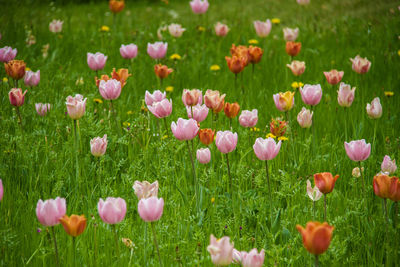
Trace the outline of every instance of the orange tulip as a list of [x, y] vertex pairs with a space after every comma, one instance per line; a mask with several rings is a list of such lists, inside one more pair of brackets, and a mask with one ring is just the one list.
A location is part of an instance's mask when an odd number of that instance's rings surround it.
[[390, 191], [390, 199], [395, 202], [400, 201], [400, 179], [397, 177], [392, 177], [391, 180]]
[[125, 4], [124, 0], [110, 0], [109, 3], [109, 7], [112, 13], [113, 12], [115, 14], [120, 12], [124, 9], [125, 5]]
[[165, 65], [160, 64], [156, 64], [154, 67], [155, 74], [161, 79], [162, 79], [166, 78], [169, 74], [173, 72], [173, 69], [171, 68], [169, 68]]
[[113, 72], [111, 73], [112, 77], [112, 79], [116, 79], [116, 80], [120, 81], [121, 85], [121, 88], [125, 86], [127, 79], [133, 74], [129, 74], [129, 73], [128, 69], [123, 68], [119, 69], [116, 73], [115, 68], [113, 68]]
[[299, 231], [302, 236], [303, 244], [306, 249], [312, 254], [317, 255], [324, 253], [328, 248], [330, 244], [332, 237], [332, 233], [334, 229], [334, 226], [330, 226], [327, 222], [321, 223], [316, 221], [314, 222], [308, 222], [305, 229], [300, 225], [296, 225], [297, 230]]
[[241, 72], [244, 68], [246, 66], [245, 63], [244, 59], [240, 57], [236, 56], [232, 56], [232, 58], [226, 56], [225, 58], [227, 63], [228, 67], [231, 71], [232, 72], [236, 74]]
[[249, 59], [250, 63], [255, 64], [259, 63], [262, 57], [263, 53], [263, 49], [259, 48], [261, 47], [254, 46], [254, 47], [250, 45], [248, 49], [249, 57]]
[[314, 180], [315, 184], [318, 188], [323, 194], [327, 194], [331, 192], [334, 188], [336, 180], [339, 178], [339, 174], [334, 177], [333, 176], [331, 173], [327, 172], [322, 172], [324, 173], [320, 173], [314, 174]]
[[203, 144], [208, 146], [210, 144], [214, 141], [214, 138], [215, 130], [213, 130], [209, 128], [205, 129], [200, 129], [198, 135], [200, 140]]
[[237, 56], [235, 57], [241, 58], [244, 64], [244, 66], [247, 66], [249, 64], [250, 60], [249, 50], [246, 46], [240, 45], [236, 47], [235, 44], [232, 44], [232, 46], [230, 50], [232, 56]]
[[301, 49], [301, 43], [299, 42], [288, 41], [287, 43], [286, 41], [286, 53], [289, 55], [293, 57], [299, 54], [299, 53]]
[[387, 175], [383, 174], [379, 174], [373, 177], [373, 187], [375, 195], [382, 198], [387, 199], [385, 198], [390, 198], [391, 180], [391, 178]]
[[226, 116], [231, 119], [237, 116], [240, 110], [240, 107], [238, 103], [237, 102], [233, 103], [230, 103], [226, 102], [225, 104], [224, 111]]
[[4, 64], [5, 68], [5, 69], [8, 76], [13, 78], [14, 80], [18, 80], [24, 77], [25, 73], [26, 63], [22, 60], [12, 60]]
[[69, 217], [65, 215], [59, 220], [67, 234], [72, 236], [75, 237], [80, 236], [78, 235], [82, 234], [86, 227], [86, 219], [84, 215], [78, 216], [80, 215], [74, 215], [74, 214]]

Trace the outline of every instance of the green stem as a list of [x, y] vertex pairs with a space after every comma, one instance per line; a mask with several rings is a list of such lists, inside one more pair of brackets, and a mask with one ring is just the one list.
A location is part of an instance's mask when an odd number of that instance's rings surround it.
[[168, 135], [168, 131], [169, 133], [168, 127], [167, 120], [165, 116], [163, 119], [166, 132], [167, 137]]
[[315, 205], [316, 201], [313, 201], [313, 221], [315, 218]]
[[229, 160], [228, 153], [224, 154], [226, 155], [227, 166], [229, 179], [229, 185], [231, 197], [232, 197], [233, 193], [232, 184], [232, 179], [230, 169]]
[[120, 257], [119, 248], [118, 237], [116, 229], [116, 225], [114, 223], [112, 226], [114, 234], [115, 243], [117, 256], [118, 258]]
[[389, 223], [389, 220], [387, 208], [387, 200], [385, 197], [383, 200], [384, 206], [384, 210], [386, 222]]
[[76, 265], [76, 237], [72, 237], [72, 241], [73, 245], [72, 247], [73, 251], [73, 266], [75, 267]]
[[21, 131], [22, 133], [23, 131], [22, 119], [20, 111], [18, 106], [16, 107], [16, 111], [18, 118], [18, 124], [20, 125]]
[[324, 219], [325, 223], [327, 219], [327, 214], [326, 210], [327, 198], [325, 193], [324, 195]]
[[394, 216], [393, 220], [394, 228], [396, 231], [397, 224], [398, 208], [398, 202], [397, 200], [394, 204]]
[[120, 127], [116, 113], [112, 100], [110, 100], [111, 111], [113, 114], [117, 129], [119, 137], [120, 135], [121, 137], [121, 127]]
[[76, 186], [79, 182], [79, 161], [78, 156], [79, 152], [78, 145], [78, 141], [77, 124], [77, 120], [74, 120], [74, 136], [75, 154], [75, 159], [76, 177], [76, 182], [75, 180]]
[[319, 257], [318, 259], [319, 255], [315, 255], [315, 267], [318, 267], [319, 265]]
[[158, 256], [159, 261], [159, 265], [163, 267], [161, 257], [158, 244], [157, 241], [155, 229], [155, 225], [154, 222], [151, 222], [151, 225], [153, 234], [153, 238], [154, 244], [156, 248]]
[[364, 177], [361, 164], [361, 161], [359, 161], [359, 165], [360, 173], [362, 181], [362, 187], [363, 193], [365, 192], [365, 188]]
[[54, 228], [56, 227], [52, 226], [51, 229], [51, 230], [53, 237], [54, 244], [55, 250], [56, 266], [60, 266], [59, 262], [59, 258], [57, 246], [56, 237]]
[[270, 215], [270, 223], [272, 227], [272, 197], [270, 185], [269, 169], [268, 166], [268, 160], [265, 160], [265, 165], [267, 181], [269, 194], [269, 199]]
[[197, 181], [195, 168], [194, 163], [192, 152], [190, 148], [189, 142], [187, 139], [186, 143], [187, 143], [188, 152], [191, 163], [192, 169], [193, 180], [193, 184], [195, 189], [196, 207], [198, 207], [198, 203], [197, 202], [198, 198], [197, 185]]

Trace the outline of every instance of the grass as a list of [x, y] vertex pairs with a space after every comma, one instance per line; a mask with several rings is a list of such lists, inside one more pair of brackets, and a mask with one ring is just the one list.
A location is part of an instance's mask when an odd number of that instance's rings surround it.
[[[0, 19], [2, 37], [0, 47], [8, 45], [18, 49], [17, 59], [24, 59], [32, 70], [41, 69], [41, 80], [38, 87], [29, 88], [25, 102], [21, 108], [24, 130], [19, 129], [15, 110], [8, 102], [8, 84], [2, 83], [0, 134], [0, 176], [3, 181], [5, 194], [0, 206], [0, 263], [4, 266], [54, 266], [54, 250], [49, 230], [41, 226], [35, 215], [36, 201], [61, 196], [67, 199], [67, 214], [84, 214], [88, 219], [87, 230], [76, 239], [76, 262], [83, 266], [157, 266], [158, 261], [151, 237], [151, 230], [140, 218], [137, 212], [137, 199], [131, 187], [135, 180], [160, 181], [159, 195], [165, 199], [164, 213], [156, 228], [164, 266], [212, 266], [207, 249], [210, 234], [220, 237], [228, 234], [238, 250], [266, 249], [265, 266], [303, 266], [313, 264], [313, 259], [303, 247], [300, 235], [294, 226], [313, 219], [312, 201], [306, 196], [306, 182], [315, 173], [325, 171], [340, 175], [333, 192], [328, 195], [328, 222], [335, 227], [330, 248], [320, 258], [321, 266], [395, 266], [399, 259], [399, 227], [393, 228], [394, 210], [390, 201], [390, 226], [385, 221], [380, 199], [373, 194], [372, 177], [378, 172], [384, 154], [400, 160], [399, 119], [400, 111], [398, 70], [400, 66], [398, 29], [400, 17], [395, 1], [342, 0], [322, 1], [311, 0], [310, 6], [299, 6], [293, 1], [212, 1], [205, 16], [193, 15], [187, 1], [173, 1], [169, 4], [157, 1], [128, 2], [124, 11], [117, 15], [115, 27], [106, 3], [56, 5], [31, 2], [8, 2]], [[141, 110], [145, 91], [151, 91], [173, 85], [174, 91], [167, 96], [173, 100], [173, 112], [167, 123], [187, 117], [181, 98], [183, 88], [215, 89], [227, 94], [227, 102], [239, 102], [242, 110], [257, 108], [259, 113], [258, 131], [246, 131], [234, 118], [233, 130], [239, 134], [238, 147], [229, 156], [234, 183], [234, 197], [227, 194], [228, 180], [225, 159], [212, 143], [212, 162], [206, 166], [195, 163], [197, 175], [200, 181], [200, 213], [196, 213], [190, 163], [184, 142], [177, 141], [170, 132], [161, 140], [155, 117]], [[314, 84], [321, 83], [324, 98], [314, 111], [314, 123], [316, 134], [315, 153], [309, 153], [312, 142], [311, 129], [301, 129], [295, 119], [303, 104], [298, 91], [295, 97], [295, 107], [289, 114], [293, 137], [284, 143], [278, 156], [269, 163], [273, 195], [273, 208], [270, 214], [264, 164], [255, 157], [252, 146], [256, 137], [265, 137], [271, 118], [284, 115], [275, 108], [272, 95], [278, 92], [290, 90], [293, 81]], [[128, 68], [132, 74], [115, 104], [120, 124], [125, 123], [121, 135], [107, 116], [108, 103], [97, 104], [92, 99], [101, 98], [94, 82], [95, 73], [87, 67], [86, 52], [104, 52], [108, 57], [104, 73], [110, 73], [113, 68]], [[249, 39], [257, 39], [265, 52], [252, 80], [250, 67], [245, 69], [241, 83], [245, 93], [234, 89], [234, 76], [224, 63], [232, 43], [247, 45]], [[160, 87], [153, 71], [154, 61], [146, 53], [147, 43], [157, 41], [157, 28], [173, 22], [180, 23], [187, 29], [181, 38], [175, 39], [164, 32], [164, 41], [168, 42], [168, 55], [162, 62], [175, 70]], [[97, 201], [108, 196], [121, 197], [126, 200], [128, 209], [125, 219], [117, 227], [119, 238], [130, 238], [135, 245], [131, 250], [120, 242], [120, 257], [116, 257], [112, 228], [101, 221], [97, 211]], [[357, 165], [346, 156], [343, 141], [363, 139], [373, 143], [375, 126], [376, 140], [370, 158], [364, 162], [367, 195], [360, 194], [360, 179], [352, 177], [351, 172]], [[79, 122], [80, 139], [79, 154], [80, 174], [77, 182], [75, 172], [73, 122], [65, 113], [65, 98], [77, 92], [88, 98], [85, 116]], [[282, 29], [286, 27], [299, 27], [302, 50], [296, 59], [306, 62], [306, 72], [297, 79], [285, 66], [290, 60], [285, 51]], [[337, 87], [328, 85], [322, 72], [335, 68], [345, 71], [343, 81], [357, 87], [355, 100], [347, 115], [337, 103]], [[72, 240], [60, 226], [56, 226], [56, 233], [62, 266], [72, 266]], [[280, 18], [280, 24], [273, 25], [271, 33], [266, 39], [257, 38], [252, 25], [254, 19]], [[109, 142], [106, 155], [97, 160], [90, 153], [90, 139], [107, 133]], [[352, 72], [349, 58], [359, 54], [373, 62], [370, 70], [365, 76]], [[376, 121], [368, 119], [364, 107], [376, 96], [380, 97], [383, 107], [383, 117]], [[120, 45], [133, 42], [139, 46], [139, 56], [132, 62], [125, 60], [118, 54]], [[232, 29], [225, 38], [218, 38], [213, 32], [213, 25], [218, 21], [225, 22]], [[46, 117], [39, 117], [33, 107], [36, 102], [50, 102], [53, 108]], [[64, 20], [62, 34], [49, 33], [48, 24], [53, 19]], [[229, 120], [221, 112], [218, 119], [217, 130], [228, 129]], [[323, 221], [323, 199], [316, 203], [315, 220]], [[27, 47], [25, 41], [28, 30], [36, 37], [36, 44]], [[47, 58], [43, 58], [41, 50], [46, 43], [50, 46]], [[177, 62], [168, 58], [175, 52], [183, 58]], [[346, 115], [349, 140], [345, 140], [344, 129]], [[100, 32], [101, 25], [109, 25], [111, 32]], [[221, 71], [209, 71], [212, 64], [220, 65]], [[384, 91], [394, 91], [394, 97], [384, 97]], [[211, 127], [210, 115], [201, 127]], [[195, 138], [194, 147], [200, 149], [201, 145]], [[197, 31], [199, 25], [206, 28], [205, 32]], [[75, 84], [81, 76], [84, 84]], [[5, 76], [4, 68], [0, 67], [1, 75]], [[146, 140], [139, 146], [137, 139]], [[129, 122], [131, 131], [125, 130]]]

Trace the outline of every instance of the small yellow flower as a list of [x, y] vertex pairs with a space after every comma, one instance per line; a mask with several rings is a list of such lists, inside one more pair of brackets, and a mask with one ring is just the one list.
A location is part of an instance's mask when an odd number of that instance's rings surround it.
[[4, 83], [7, 83], [8, 82], [8, 78], [4, 77], [3, 80]]
[[215, 64], [211, 66], [210, 69], [212, 71], [216, 71], [220, 70], [220, 66], [219, 65], [215, 65]]
[[170, 57], [171, 60], [181, 60], [181, 56], [178, 54], [172, 54]]
[[259, 132], [260, 130], [260, 129], [256, 127], [254, 127], [250, 129], [252, 130], [250, 131]]
[[164, 135], [162, 138], [163, 141], [165, 139], [168, 138], [168, 135]]
[[271, 133], [268, 133], [266, 136], [266, 138], [271, 138], [275, 139], [277, 137]]
[[400, 57], [400, 50], [398, 50], [397, 53]]
[[78, 85], [83, 85], [84, 83], [83, 77], [81, 77], [77, 79], [75, 84]]
[[259, 43], [258, 40], [254, 39], [252, 39], [247, 42], [250, 44], [258, 44]]
[[211, 199], [211, 203], [214, 203], [215, 202], [215, 198], [213, 196]]
[[278, 18], [274, 18], [270, 20], [272, 21], [271, 22], [274, 24], [278, 24], [282, 21]]
[[203, 32], [206, 30], [205, 27], [201, 26], [198, 26], [197, 29], [198, 31]]
[[168, 88], [167, 86], [165, 90], [168, 92], [173, 92], [174, 88], [173, 86], [168, 86]]
[[293, 89], [297, 89], [299, 86], [298, 82], [293, 82], [291, 85], [291, 86]]
[[99, 104], [102, 104], [103, 102], [101, 99], [97, 98], [96, 97], [93, 101]]
[[27, 71], [31, 71], [31, 69], [27, 67], [24, 69]]
[[108, 26], [104, 25], [103, 25], [100, 30], [100, 31], [105, 32], [109, 32], [110, 30], [110, 28]]
[[141, 109], [141, 111], [144, 112], [148, 112], [148, 109], [144, 106], [142, 104]]
[[298, 82], [299, 87], [303, 87], [304, 84], [302, 82]]
[[288, 137], [282, 136], [277, 139], [281, 141], [286, 141], [290, 139], [286, 138]]
[[390, 91], [385, 91], [384, 94], [385, 96], [390, 97], [394, 95], [394, 92]]
[[127, 112], [127, 115], [132, 115], [134, 112], [130, 110]]
[[123, 126], [126, 127], [130, 126], [131, 124], [129, 122], [125, 121], [124, 123], [123, 121]]
[[254, 131], [254, 128], [250, 128], [250, 131]]

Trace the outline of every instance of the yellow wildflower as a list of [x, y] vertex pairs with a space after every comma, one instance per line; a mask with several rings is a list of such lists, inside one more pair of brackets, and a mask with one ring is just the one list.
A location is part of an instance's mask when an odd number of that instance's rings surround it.
[[213, 196], [211, 199], [211, 203], [214, 203], [215, 202], [215, 198]]
[[130, 126], [130, 123], [126, 121], [124, 123], [123, 121], [123, 126], [126, 127]]
[[4, 83], [7, 83], [8, 82], [8, 78], [6, 77], [4, 77], [3, 80]]
[[216, 71], [220, 70], [220, 66], [219, 65], [215, 65], [215, 64], [211, 66], [210, 69], [212, 71]]
[[178, 54], [172, 54], [170, 57], [171, 60], [181, 60], [181, 56]]
[[165, 90], [168, 92], [173, 92], [174, 88], [173, 86], [167, 86]]
[[399, 52], [397, 52], [400, 57], [400, 50], [397, 51]]
[[279, 18], [274, 18], [270, 20], [272, 21], [271, 22], [274, 24], [279, 24], [281, 22]]
[[24, 69], [27, 71], [31, 71], [31, 69], [27, 67]]
[[98, 98], [94, 98], [96, 99], [93, 99], [93, 101], [99, 104], [102, 104], [104, 102], [100, 99]]
[[250, 44], [258, 44], [259, 43], [258, 40], [254, 39], [252, 39], [247, 42]]
[[271, 138], [275, 139], [277, 137], [271, 133], [268, 133], [266, 136], [266, 138]]
[[201, 26], [198, 26], [197, 29], [198, 31], [203, 32], [206, 30], [205, 27]]
[[299, 87], [303, 87], [304, 84], [302, 82], [298, 82]]
[[108, 26], [104, 25], [103, 25], [100, 30], [100, 31], [105, 32], [109, 32], [110, 30], [110, 28]]
[[390, 97], [394, 95], [394, 92], [390, 91], [385, 91], [384, 94], [385, 96]]
[[283, 136], [282, 136], [278, 138], [278, 140], [285, 141], [289, 140], [287, 137]]
[[164, 135], [162, 138], [163, 141], [165, 139], [168, 138], [168, 135]]
[[127, 115], [132, 115], [134, 112], [130, 110], [127, 112]]
[[259, 132], [261, 130], [259, 128], [255, 127], [251, 128], [251, 130], [255, 132]]
[[291, 87], [295, 89], [299, 88], [299, 86], [298, 82], [293, 82], [291, 85]]

